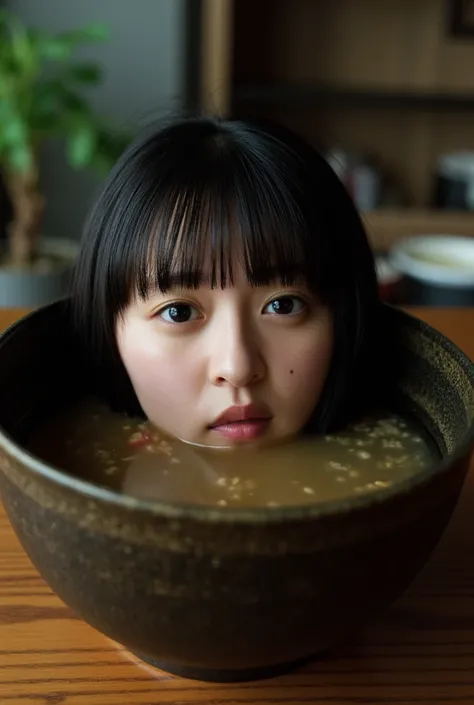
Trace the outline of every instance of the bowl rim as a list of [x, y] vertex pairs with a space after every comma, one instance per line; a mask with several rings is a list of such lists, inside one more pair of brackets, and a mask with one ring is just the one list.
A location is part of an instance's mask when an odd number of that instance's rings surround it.
[[[407, 494], [445, 472], [471, 452], [474, 444], [474, 419], [463, 436], [455, 451], [439, 461], [393, 485], [375, 492], [312, 504], [271, 507], [234, 507], [153, 500], [136, 498], [68, 474], [64, 471], [43, 461], [20, 445], [0, 426], [0, 449], [10, 456], [35, 475], [90, 501], [96, 500], [118, 509], [138, 512], [149, 517], [174, 519], [190, 519], [207, 523], [266, 524], [320, 519], [359, 512], [374, 506], [383, 504]], [[474, 385], [474, 364], [462, 350], [441, 332], [407, 311], [386, 303], [381, 303], [386, 313], [417, 327], [419, 331], [433, 337], [454, 357]], [[21, 317], [0, 334], [0, 343], [12, 335], [31, 318], [39, 316], [64, 302], [60, 301], [40, 308]]]

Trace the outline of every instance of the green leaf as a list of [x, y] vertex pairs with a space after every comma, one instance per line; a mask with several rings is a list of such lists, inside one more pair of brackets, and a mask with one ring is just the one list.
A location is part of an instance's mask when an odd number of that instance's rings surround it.
[[92, 23], [80, 29], [70, 33], [74, 36], [77, 43], [97, 42], [107, 41], [110, 37], [110, 31], [108, 25], [101, 23]]
[[19, 145], [29, 145], [29, 140], [28, 127], [22, 119], [17, 116], [13, 116], [1, 126], [2, 136], [4, 143], [8, 146], [15, 147]]
[[4, 10], [0, 15], [0, 73], [11, 75], [15, 74], [20, 78], [26, 76], [30, 76], [35, 73], [37, 66], [35, 38], [35, 32], [26, 28], [22, 22], [10, 12]]
[[53, 37], [43, 36], [38, 39], [37, 44], [37, 51], [40, 57], [45, 60], [56, 61], [64, 61], [70, 58], [74, 47], [66, 38], [58, 35]]
[[102, 175], [106, 175], [110, 170], [113, 164], [109, 158], [105, 156], [101, 153], [96, 153], [93, 157], [91, 164], [97, 172], [98, 172]]
[[70, 68], [69, 75], [76, 81], [88, 84], [97, 84], [102, 78], [100, 67], [93, 63], [81, 63]]
[[25, 142], [29, 145], [30, 137], [29, 133], [30, 127], [28, 121], [15, 101], [13, 96], [8, 96], [0, 99], [0, 142], [8, 148]]
[[31, 150], [28, 145], [19, 144], [16, 146], [8, 150], [6, 154], [6, 160], [10, 169], [17, 172], [27, 172], [33, 165], [33, 156]]
[[51, 36], [45, 32], [29, 28], [13, 13], [0, 10], [0, 168], [22, 171], [31, 168], [34, 162], [33, 144], [37, 148], [45, 138], [61, 138], [65, 139], [67, 155], [70, 165], [77, 168], [93, 165], [108, 169], [115, 161], [128, 141], [126, 137], [110, 128], [96, 117], [86, 97], [81, 94], [81, 87], [97, 84], [102, 78], [99, 64], [93, 62], [71, 61], [72, 54], [83, 44], [106, 41], [110, 36], [105, 24], [93, 24]]
[[47, 127], [48, 125], [51, 126], [58, 122], [58, 118], [61, 113], [61, 106], [56, 85], [54, 81], [45, 81], [38, 84], [32, 97], [30, 112], [30, 120], [34, 129]]
[[86, 101], [79, 95], [68, 89], [64, 83], [56, 79], [45, 81], [37, 87], [31, 107], [29, 117], [35, 128], [45, 133], [52, 134], [61, 134], [67, 136], [75, 131], [77, 124], [86, 119], [90, 119], [91, 111]]
[[18, 68], [24, 72], [32, 72], [35, 68], [35, 53], [33, 43], [28, 32], [24, 30], [17, 29], [12, 38], [12, 54]]
[[81, 44], [104, 41], [109, 38], [109, 32], [106, 25], [98, 24], [93, 24], [83, 28], [59, 33], [53, 36], [42, 35], [37, 38], [37, 50], [40, 56], [44, 59], [54, 61], [66, 61]]
[[70, 164], [75, 168], [81, 168], [89, 164], [93, 157], [97, 139], [96, 131], [92, 123], [84, 121], [78, 123], [71, 135], [68, 141], [67, 154]]
[[77, 115], [87, 113], [89, 112], [87, 102], [79, 95], [61, 85], [58, 89], [58, 96], [64, 109], [65, 109], [70, 113]]

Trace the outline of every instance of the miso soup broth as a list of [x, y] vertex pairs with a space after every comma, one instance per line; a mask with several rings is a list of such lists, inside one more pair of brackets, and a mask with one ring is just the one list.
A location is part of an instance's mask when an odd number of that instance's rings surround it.
[[30, 451], [50, 464], [82, 479], [140, 498], [219, 506], [273, 506], [310, 504], [378, 491], [417, 473], [438, 456], [434, 447], [412, 423], [397, 415], [381, 415], [353, 425], [341, 433], [300, 440], [266, 449], [207, 449], [195, 447], [164, 435], [148, 423], [130, 419], [112, 412], [96, 400], [86, 399], [49, 417], [37, 427], [28, 444]]

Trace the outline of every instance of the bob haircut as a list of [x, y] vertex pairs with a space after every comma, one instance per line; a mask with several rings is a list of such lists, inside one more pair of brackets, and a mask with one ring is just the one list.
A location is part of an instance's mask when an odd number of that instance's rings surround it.
[[[256, 287], [275, 280], [286, 286], [301, 276], [321, 302], [331, 308], [334, 323], [335, 343], [332, 363], [321, 398], [309, 427], [316, 432], [326, 432], [346, 420], [355, 398], [367, 400], [378, 386], [376, 340], [380, 338], [379, 321], [380, 304], [373, 257], [361, 220], [345, 188], [325, 160], [307, 142], [286, 128], [262, 121], [200, 117], [181, 119], [145, 134], [126, 150], [110, 173], [87, 222], [73, 282], [71, 301], [75, 329], [100, 388], [114, 408], [133, 414], [142, 413], [117, 349], [116, 322], [134, 296], [144, 297], [156, 287], [165, 292], [172, 284], [194, 288], [203, 283], [213, 287], [232, 286], [234, 254], [239, 254], [249, 282]], [[209, 280], [202, 283], [204, 269]]]

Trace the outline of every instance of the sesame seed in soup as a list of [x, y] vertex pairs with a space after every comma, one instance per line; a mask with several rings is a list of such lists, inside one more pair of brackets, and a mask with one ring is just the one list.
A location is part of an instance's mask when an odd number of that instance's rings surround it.
[[350, 426], [342, 432], [294, 441], [290, 443], [262, 449], [206, 449], [194, 447], [167, 436], [143, 420], [135, 420], [116, 414], [95, 399], [85, 399], [80, 402], [60, 410], [39, 424], [30, 438], [29, 449], [38, 457], [72, 475], [104, 487], [139, 498], [222, 507], [276, 507], [318, 503], [381, 491], [416, 474], [438, 457], [433, 445], [413, 422], [394, 414], [378, 415]]

